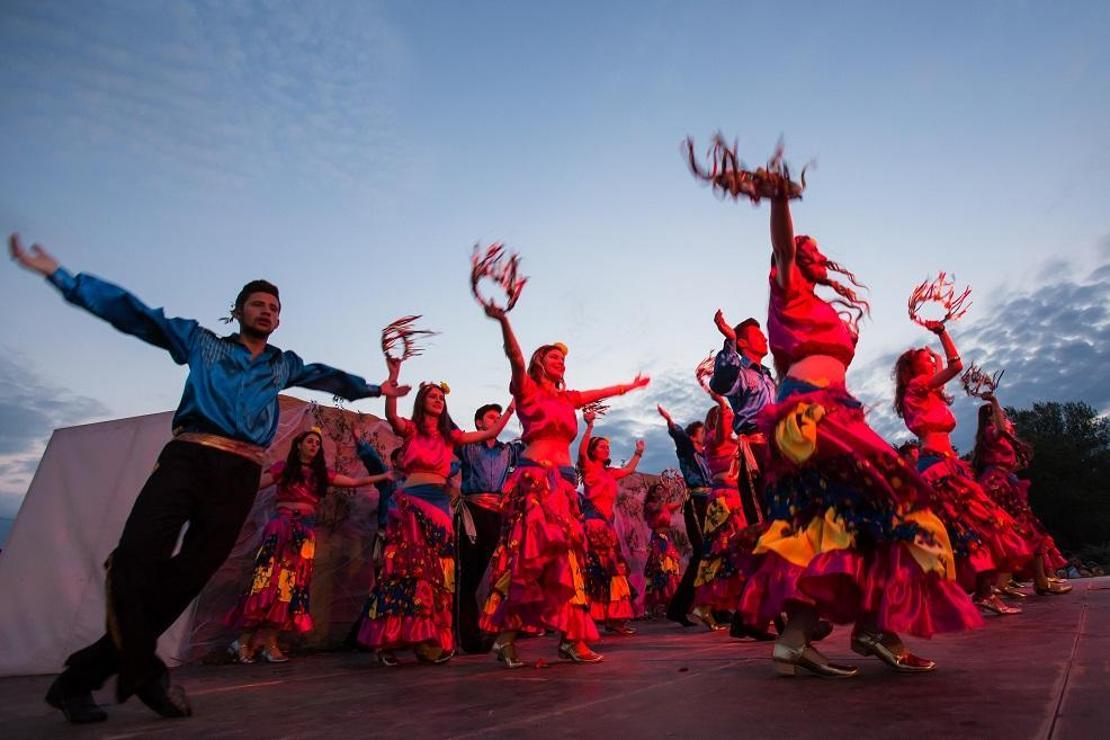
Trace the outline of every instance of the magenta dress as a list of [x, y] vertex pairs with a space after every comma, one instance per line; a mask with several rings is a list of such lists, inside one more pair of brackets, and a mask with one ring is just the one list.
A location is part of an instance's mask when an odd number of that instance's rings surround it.
[[932, 490], [866, 422], [862, 405], [840, 384], [809, 382], [786, 374], [795, 362], [812, 355], [833, 356], [848, 366], [854, 357], [856, 335], [831, 304], [815, 294], [814, 285], [794, 266], [789, 288], [782, 288], [771, 270], [768, 339], [781, 382], [776, 403], [764, 408], [758, 421], [769, 442], [771, 459], [766, 471], [767, 523], [753, 550], [753, 566], [739, 604], [746, 624], [766, 624], [792, 603], [811, 606], [821, 617], [836, 623], [851, 623], [865, 616], [876, 621], [879, 629], [921, 636], [968, 629], [982, 624], [981, 615], [955, 580], [955, 563], [945, 526], [928, 507]]

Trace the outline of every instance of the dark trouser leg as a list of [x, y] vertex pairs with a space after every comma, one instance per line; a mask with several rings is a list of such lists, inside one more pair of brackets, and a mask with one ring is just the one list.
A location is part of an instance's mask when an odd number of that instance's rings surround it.
[[692, 547], [692, 553], [677, 590], [667, 608], [667, 618], [676, 621], [684, 621], [693, 604], [694, 596], [694, 586], [703, 553], [703, 535], [702, 530], [708, 501], [707, 497], [692, 497], [688, 498], [684, 507], [684, 518], [687, 534]]
[[[96, 689], [113, 673], [119, 671], [118, 699], [126, 699], [139, 685], [159, 677], [166, 669], [155, 653], [157, 639], [187, 607], [226, 558], [253, 503], [260, 472], [258, 465], [232, 454], [192, 444], [172, 441], [163, 451], [156, 468], [142, 490], [125, 525], [119, 544], [110, 559], [108, 578], [109, 634], [90, 646], [69, 656], [67, 674], [74, 684]], [[190, 523], [179, 554], [170, 557], [184, 523]]]
[[474, 505], [468, 505], [473, 518], [476, 532], [476, 540], [472, 543], [464, 531], [460, 517], [456, 517], [456, 530], [458, 541], [458, 566], [459, 574], [456, 580], [456, 626], [460, 646], [464, 652], [473, 653], [488, 650], [489, 638], [478, 628], [479, 616], [477, 593], [499, 539], [501, 527], [500, 513]]

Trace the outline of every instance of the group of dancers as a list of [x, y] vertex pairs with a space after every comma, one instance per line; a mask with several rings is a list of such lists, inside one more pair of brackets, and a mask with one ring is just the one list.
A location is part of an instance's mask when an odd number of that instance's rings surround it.
[[[240, 331], [221, 337], [190, 320], [166, 317], [128, 292], [89, 274], [73, 275], [37, 244], [28, 250], [12, 235], [12, 259], [47, 278], [68, 301], [167, 352], [190, 370], [170, 441], [137, 499], [107, 566], [107, 630], [98, 641], [72, 654], [45, 699], [74, 723], [103, 721], [107, 715], [90, 693], [116, 673], [118, 701], [134, 695], [163, 717], [189, 716], [192, 706], [155, 652], [156, 639], [181, 614], [227, 556], [261, 486], [277, 485], [276, 514], [264, 529], [252, 576], [227, 622], [241, 630], [232, 650], [239, 660], [285, 661], [276, 636], [282, 631], [312, 629], [309, 605], [316, 508], [329, 487], [378, 486], [381, 540], [375, 548], [376, 576], [355, 634], [383, 665], [395, 665], [401, 649], [411, 649], [422, 663], [446, 664], [457, 651], [490, 651], [504, 667], [519, 668], [518, 637], [556, 632], [558, 656], [576, 663], [598, 662], [599, 625], [614, 635], [631, 635], [634, 595], [613, 517], [620, 479], [637, 469], [643, 442], [623, 467], [612, 466], [610, 441], [593, 433], [602, 402], [648, 386], [648, 377], [593, 390], [568, 390], [565, 376], [568, 346], [552, 341], [525, 356], [509, 318], [524, 283], [498, 246], [476, 261], [472, 281], [483, 310], [500, 328], [510, 374], [511, 405], [487, 404], [474, 413], [475, 431], [461, 431], [448, 415], [446, 383], [419, 383], [409, 419], [399, 415], [398, 399], [412, 390], [399, 379], [405, 358], [387, 355], [388, 376], [379, 385], [268, 344], [282, 314], [278, 287], [260, 279], [244, 285], [231, 310]], [[1011, 576], [1028, 572], [1038, 594], [1066, 594], [1070, 586], [1049, 576], [1061, 560], [1051, 538], [1029, 507], [1027, 484], [1015, 475], [1030, 457], [992, 392], [985, 392], [972, 463], [959, 459], [949, 440], [955, 425], [945, 388], [964, 368], [944, 321], [920, 321], [939, 338], [945, 357], [926, 347], [910, 350], [897, 360], [895, 408], [920, 445], [902, 454], [874, 432], [845, 384], [862, 317], [870, 311], [853, 273], [824, 256], [813, 238], [795, 235], [790, 204], [802, 191], [778, 156], [765, 168], [749, 171], [719, 138], [706, 171], [690, 156], [692, 170], [725, 196], [770, 201], [771, 262], [766, 336], [754, 317], [731, 327], [719, 311], [715, 319], [725, 345], [697, 374], [714, 402], [704, 420], [681, 426], [659, 405], [675, 446], [686, 494], [672, 501], [661, 483], [648, 490], [643, 511], [652, 532], [645, 574], [647, 606], [686, 626], [698, 621], [741, 637], [774, 640], [772, 663], [782, 675], [854, 676], [859, 668], [830, 662], [814, 645], [837, 625], [852, 625], [851, 648], [900, 672], [930, 672], [936, 663], [911, 653], [900, 638], [971, 629], [982, 624], [982, 610], [1009, 615], [1020, 610], [1002, 599], [1024, 597]], [[350, 478], [327, 468], [320, 429], [306, 430], [294, 439], [286, 459], [263, 471], [261, 463], [278, 427], [278, 392], [295, 385], [349, 399], [385, 397], [385, 417], [401, 443], [388, 460], [365, 438], [357, 446], [368, 475]], [[670, 531], [670, 519], [681, 508], [693, 552], [684, 573]], [[491, 277], [510, 297], [504, 306], [480, 296], [477, 285]], [[523, 433], [513, 444], [496, 440], [514, 412]], [[452, 500], [453, 465], [461, 470], [460, 502]], [[570, 448], [579, 433], [579, 411], [587, 422], [575, 459]], [[476, 594], [488, 567], [488, 595], [480, 605]], [[770, 351], [775, 372], [761, 364]], [[176, 554], [177, 534], [190, 524]]]

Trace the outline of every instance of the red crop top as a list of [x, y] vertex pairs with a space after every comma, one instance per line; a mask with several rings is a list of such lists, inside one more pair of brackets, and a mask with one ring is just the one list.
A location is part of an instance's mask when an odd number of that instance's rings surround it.
[[523, 427], [522, 439], [527, 445], [540, 438], [563, 441], [569, 446], [577, 436], [578, 422], [575, 411], [583, 406], [580, 392], [567, 390], [546, 393], [530, 376], [525, 375], [519, 387], [515, 383], [511, 385], [510, 390], [516, 402], [516, 411]]
[[583, 470], [584, 496], [606, 519], [612, 520], [619, 487], [618, 482], [612, 471], [603, 464], [596, 461], [583, 461]]
[[[277, 487], [276, 504], [286, 503], [307, 504], [315, 507], [321, 499], [321, 495], [316, 495], [313, 491], [313, 478], [311, 470], [308, 466], [302, 466], [302, 479], [293, 483], [286, 483], [284, 479], [285, 461], [279, 461], [270, 467], [268, 471], [273, 478]], [[335, 470], [327, 469], [327, 479], [329, 485], [333, 483], [336, 476]]]
[[951, 433], [956, 425], [956, 420], [940, 389], [932, 389], [927, 386], [928, 378], [915, 378], [909, 382], [904, 395], [902, 412], [907, 428], [919, 437], [932, 433]]
[[1010, 471], [1016, 470], [1019, 464], [1018, 457], [1014, 447], [1009, 438], [1000, 432], [994, 424], [988, 424], [982, 443], [982, 449], [978, 452], [982, 465], [998, 467]]
[[437, 432], [431, 434], [417, 433], [416, 427], [410, 420], [401, 419], [403, 447], [399, 464], [400, 471], [407, 476], [420, 473], [449, 477], [451, 465], [454, 455], [454, 446], [460, 443], [464, 431], [456, 429], [451, 432], [450, 438], [446, 440]]
[[785, 375], [790, 366], [803, 358], [814, 355], [826, 355], [836, 358], [848, 367], [853, 360], [858, 337], [831, 304], [817, 296], [814, 291], [814, 284], [803, 275], [795, 263], [792, 267], [789, 289], [783, 289], [777, 281], [777, 267], [773, 266], [770, 275], [770, 298], [767, 328], [769, 347], [774, 357], [776, 369], [781, 375]]

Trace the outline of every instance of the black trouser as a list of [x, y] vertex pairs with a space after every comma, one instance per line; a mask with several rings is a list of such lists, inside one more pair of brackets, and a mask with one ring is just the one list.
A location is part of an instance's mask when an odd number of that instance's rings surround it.
[[691, 609], [694, 599], [694, 585], [702, 558], [704, 544], [702, 528], [705, 518], [708, 501], [708, 496], [689, 496], [684, 507], [684, 518], [687, 535], [692, 547], [692, 553], [676, 592], [669, 603], [666, 616], [673, 621], [683, 621]]
[[767, 445], [759, 442], [749, 443], [759, 469], [752, 469], [748, 464], [742, 448], [739, 452], [739, 492], [742, 506], [746, 521], [750, 525], [763, 522], [766, 515], [766, 504], [763, 494], [762, 475], [769, 462], [769, 450]]
[[[479, 608], [477, 600], [477, 593], [499, 539], [501, 530], [501, 517], [500, 512], [472, 504], [462, 503], [455, 522], [456, 535], [458, 543], [455, 622], [460, 646], [464, 652], [473, 653], [488, 650], [489, 637], [479, 629]], [[472, 543], [464, 530], [461, 513], [462, 506], [467, 506], [475, 524], [476, 540]]]
[[[257, 494], [261, 470], [259, 465], [235, 454], [192, 443], [172, 441], [162, 450], [155, 468], [140, 493], [127, 520], [118, 545], [108, 560], [107, 589], [108, 632], [101, 639], [69, 656], [65, 676], [71, 690], [99, 689], [112, 674], [119, 673], [117, 697], [122, 702], [144, 683], [160, 677], [167, 669], [155, 653], [157, 640], [195, 598], [230, 553]], [[172, 553], [184, 524], [189, 525], [177, 556]]]

